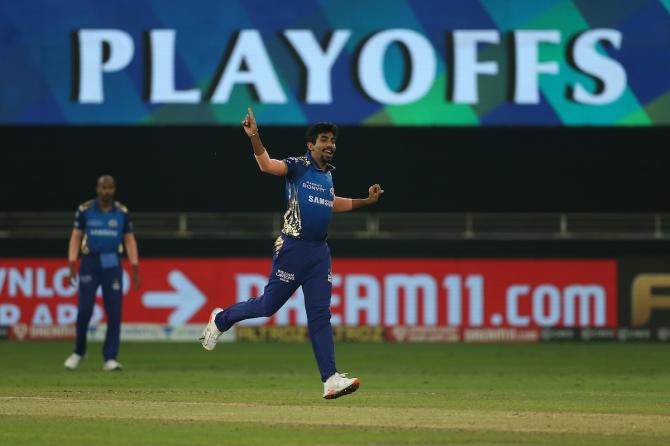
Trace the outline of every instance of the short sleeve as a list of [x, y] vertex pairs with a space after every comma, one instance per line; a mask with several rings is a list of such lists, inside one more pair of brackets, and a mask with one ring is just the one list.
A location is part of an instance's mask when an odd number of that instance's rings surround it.
[[124, 216], [123, 234], [132, 233], [134, 230], [132, 222], [128, 213], [125, 213]]
[[287, 171], [286, 177], [290, 180], [295, 179], [297, 170], [298, 170], [300, 162], [297, 157], [290, 157], [282, 160], [287, 166], [288, 170]]
[[84, 215], [85, 211], [82, 211], [78, 209], [75, 214], [74, 223], [73, 227], [76, 229], [85, 230], [86, 222], [85, 216]]

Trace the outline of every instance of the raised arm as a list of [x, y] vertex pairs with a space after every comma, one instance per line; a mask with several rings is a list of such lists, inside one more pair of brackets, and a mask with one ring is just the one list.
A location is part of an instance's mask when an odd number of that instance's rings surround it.
[[384, 192], [379, 184], [375, 184], [369, 187], [369, 194], [367, 198], [363, 199], [359, 199], [345, 198], [336, 196], [333, 205], [333, 212], [339, 213], [344, 212], [348, 212], [358, 208], [374, 204], [379, 200], [379, 198]]
[[270, 158], [266, 149], [261, 141], [256, 121], [252, 110], [249, 106], [247, 114], [242, 122], [243, 128], [251, 142], [255, 157], [261, 171], [272, 175], [283, 176], [287, 174], [288, 170], [288, 166], [282, 161]]

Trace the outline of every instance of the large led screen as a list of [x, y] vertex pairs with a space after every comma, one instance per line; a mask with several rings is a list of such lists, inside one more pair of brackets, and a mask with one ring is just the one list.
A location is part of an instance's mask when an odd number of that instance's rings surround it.
[[386, 126], [594, 125], [617, 126], [669, 125], [670, 121], [670, 0], [378, 0], [300, 0], [294, 1], [244, 0], [114, 0], [35, 0], [0, 2], [0, 124], [239, 124], [248, 105], [252, 105], [262, 125], [299, 125], [324, 120], [353, 125]]

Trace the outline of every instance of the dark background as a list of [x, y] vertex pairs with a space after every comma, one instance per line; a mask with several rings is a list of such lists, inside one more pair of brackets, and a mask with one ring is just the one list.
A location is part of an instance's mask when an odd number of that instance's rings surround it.
[[[341, 196], [365, 197], [368, 185], [379, 181], [387, 192], [372, 212], [670, 212], [670, 201], [667, 196], [670, 189], [668, 128], [553, 127], [449, 128], [404, 127], [400, 128], [342, 127], [334, 164], [339, 168], [335, 174], [336, 193]], [[200, 211], [204, 212], [279, 211], [283, 209], [283, 181], [278, 178], [259, 173], [246, 137], [240, 127], [192, 126], [126, 126], [32, 127], [0, 127], [3, 136], [0, 211], [73, 211], [79, 203], [94, 196], [95, 179], [104, 172], [114, 175], [118, 184], [118, 198], [133, 211]], [[261, 127], [261, 136], [272, 157], [299, 156], [305, 152], [304, 127]]]

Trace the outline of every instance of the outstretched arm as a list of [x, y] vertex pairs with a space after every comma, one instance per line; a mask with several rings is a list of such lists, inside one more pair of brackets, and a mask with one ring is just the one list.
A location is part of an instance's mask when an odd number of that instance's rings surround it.
[[247, 114], [242, 122], [243, 128], [251, 142], [255, 157], [261, 171], [274, 175], [283, 176], [287, 174], [288, 170], [288, 166], [282, 161], [270, 158], [260, 138], [258, 129], [252, 109], [249, 106]]
[[368, 197], [364, 199], [356, 199], [339, 197], [335, 197], [333, 205], [333, 212], [339, 213], [342, 212], [346, 212], [376, 203], [384, 192], [379, 183], [371, 186], [370, 185]]

